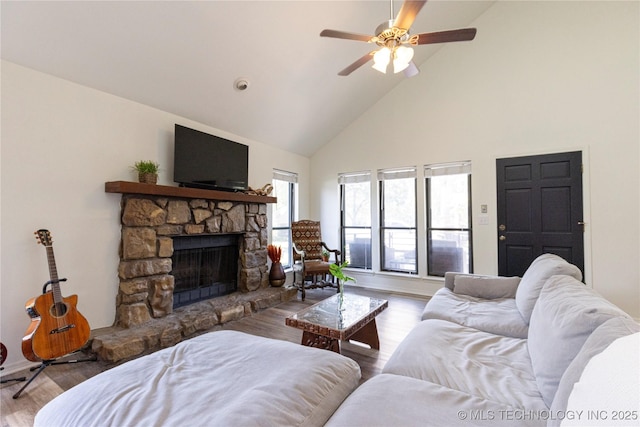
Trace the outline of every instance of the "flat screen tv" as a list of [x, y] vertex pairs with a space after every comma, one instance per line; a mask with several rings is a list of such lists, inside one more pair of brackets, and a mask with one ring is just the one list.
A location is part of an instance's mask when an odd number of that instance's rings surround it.
[[233, 191], [242, 191], [248, 189], [248, 146], [216, 136], [175, 124], [174, 155], [174, 181], [182, 186], [200, 188]]

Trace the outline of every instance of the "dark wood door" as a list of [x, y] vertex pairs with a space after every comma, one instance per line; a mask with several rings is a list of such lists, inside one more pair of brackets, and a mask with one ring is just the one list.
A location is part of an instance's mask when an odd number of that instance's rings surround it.
[[497, 169], [498, 271], [500, 275], [511, 276], [521, 276], [536, 257], [544, 253], [552, 253], [560, 256], [578, 267], [584, 272], [584, 236], [582, 182], [582, 152], [577, 152], [564, 153], [514, 158], [497, 159], [496, 164]]

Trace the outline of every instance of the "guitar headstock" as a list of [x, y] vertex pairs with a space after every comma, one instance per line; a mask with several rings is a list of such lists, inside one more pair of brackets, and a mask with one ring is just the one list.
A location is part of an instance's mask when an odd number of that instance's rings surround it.
[[41, 229], [33, 233], [36, 235], [36, 241], [46, 247], [51, 247], [53, 242], [52, 239], [51, 234], [48, 230], [44, 229]]

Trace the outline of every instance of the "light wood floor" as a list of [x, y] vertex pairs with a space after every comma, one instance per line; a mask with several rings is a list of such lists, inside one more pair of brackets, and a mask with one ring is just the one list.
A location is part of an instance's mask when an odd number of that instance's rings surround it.
[[[11, 398], [24, 383], [4, 383], [0, 392], [0, 422], [2, 427], [13, 427], [32, 426], [35, 415], [41, 407], [58, 395], [79, 383], [114, 366], [98, 362], [90, 362], [65, 365], [48, 366], [27, 388], [18, 399]], [[342, 354], [355, 360], [361, 366], [362, 382], [378, 374], [395, 349], [413, 327], [419, 322], [422, 311], [428, 299], [411, 296], [371, 291], [360, 288], [350, 288], [346, 291], [389, 300], [388, 308], [376, 317], [381, 350], [374, 350], [351, 343], [342, 343]], [[303, 303], [299, 298], [262, 311], [244, 319], [226, 324], [223, 329], [236, 330], [256, 335], [299, 343], [302, 335], [302, 331], [286, 326], [284, 320], [287, 316], [334, 294], [335, 290], [308, 290], [306, 299]], [[28, 377], [33, 374], [27, 371], [3, 376], [3, 378]]]

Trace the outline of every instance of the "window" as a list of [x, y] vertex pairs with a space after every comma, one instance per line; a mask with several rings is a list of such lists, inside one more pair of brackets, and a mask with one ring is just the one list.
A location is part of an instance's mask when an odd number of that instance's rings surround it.
[[466, 162], [425, 166], [427, 213], [427, 258], [428, 276], [443, 276], [446, 271], [457, 271], [467, 273], [473, 272], [471, 251], [472, 243], [471, 216], [471, 163]]
[[410, 168], [384, 170], [378, 171], [380, 198], [380, 214], [381, 270], [401, 272], [413, 274], [418, 274], [417, 265], [416, 178], [416, 167]]
[[278, 170], [274, 170], [272, 184], [274, 188], [273, 196], [277, 197], [277, 202], [272, 207], [272, 220], [271, 243], [282, 248], [281, 262], [284, 268], [291, 267], [292, 263], [291, 224], [295, 219], [296, 213], [297, 178], [297, 174]]
[[361, 172], [356, 173], [339, 175], [341, 206], [341, 243], [343, 258], [351, 268], [372, 269], [371, 255], [371, 172]]

